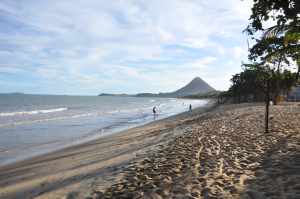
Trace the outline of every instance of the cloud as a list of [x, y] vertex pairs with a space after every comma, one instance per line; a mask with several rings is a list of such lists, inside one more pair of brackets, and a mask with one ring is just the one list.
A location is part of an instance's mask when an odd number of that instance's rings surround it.
[[[162, 91], [173, 90], [187, 82], [195, 76], [214, 81], [209, 82], [219, 89], [226, 89], [229, 84], [228, 77], [223, 76], [229, 71], [234, 73], [239, 70], [241, 59], [246, 58], [244, 37], [241, 32], [246, 26], [250, 11], [251, 1], [240, 1], [232, 0], [220, 1], [216, 0], [208, 1], [184, 0], [154, 0], [150, 1], [126, 0], [109, 1], [95, 0], [62, 1], [58, 0], [39, 1], [29, 0], [25, 1], [11, 0], [1, 0], [0, 5], [0, 76], [4, 77], [8, 73], [14, 73], [23, 78], [22, 84], [31, 86], [34, 81], [43, 82], [44, 87], [31, 87], [25, 88], [25, 92], [62, 93], [67, 92], [71, 94], [96, 94], [101, 91], [112, 92], [123, 92]], [[7, 78], [7, 84], [11, 83], [13, 91], [20, 91], [24, 86], [16, 86], [14, 77]], [[1, 69], [2, 65], [6, 67]]]

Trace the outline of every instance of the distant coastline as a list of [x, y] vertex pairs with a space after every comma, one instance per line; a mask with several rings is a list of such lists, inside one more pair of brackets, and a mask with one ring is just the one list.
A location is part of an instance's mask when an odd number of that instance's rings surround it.
[[102, 93], [97, 96], [102, 96], [107, 97], [105, 96], [120, 97], [150, 97], [167, 98], [176, 98], [193, 99], [204, 99], [213, 98], [217, 98], [221, 91], [211, 91], [204, 93], [200, 93], [183, 96], [175, 96], [171, 95], [168, 93], [157, 93], [159, 94], [151, 93], [147, 93], [129, 94], [118, 94]]
[[169, 92], [163, 93], [162, 92], [158, 93], [140, 93], [129, 95], [131, 94], [118, 94], [102, 93], [97, 96], [118, 96], [125, 97], [123, 96], [134, 97], [151, 97], [172, 98], [191, 98], [195, 99], [196, 98], [198, 99], [203, 98], [214, 97], [219, 93], [221, 92], [217, 91], [207, 83], [199, 77], [195, 77], [194, 79], [185, 86], [173, 92]]

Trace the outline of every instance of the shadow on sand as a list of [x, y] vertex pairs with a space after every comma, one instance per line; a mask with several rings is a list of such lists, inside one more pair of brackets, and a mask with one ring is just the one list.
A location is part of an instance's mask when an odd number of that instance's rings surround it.
[[283, 199], [300, 199], [300, 135], [298, 131], [297, 133], [293, 133], [286, 137], [280, 139], [280, 141], [265, 154], [260, 168], [256, 169], [255, 176], [252, 180], [247, 181], [245, 192], [242, 194], [241, 198], [248, 199], [278, 198]]

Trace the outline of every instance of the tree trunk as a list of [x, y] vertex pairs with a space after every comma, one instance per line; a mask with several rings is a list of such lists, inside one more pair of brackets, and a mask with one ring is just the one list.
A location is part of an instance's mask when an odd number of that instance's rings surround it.
[[265, 101], [266, 108], [265, 109], [265, 133], [268, 133], [269, 131], [269, 105], [270, 101], [269, 103], [270, 99], [270, 81], [268, 78], [267, 83], [267, 87]]

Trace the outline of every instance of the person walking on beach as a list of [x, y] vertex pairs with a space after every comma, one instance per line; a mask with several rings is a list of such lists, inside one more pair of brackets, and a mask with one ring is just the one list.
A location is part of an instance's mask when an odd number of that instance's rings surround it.
[[190, 103], [189, 107], [189, 111], [192, 112], [192, 105]]
[[154, 106], [152, 110], [153, 112], [154, 120], [156, 117], [156, 106]]

